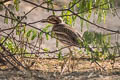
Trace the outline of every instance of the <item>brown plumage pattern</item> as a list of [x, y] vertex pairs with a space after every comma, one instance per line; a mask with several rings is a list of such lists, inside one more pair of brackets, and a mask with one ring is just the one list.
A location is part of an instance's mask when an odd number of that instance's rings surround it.
[[47, 19], [43, 19], [40, 21], [44, 23], [47, 22], [53, 24], [53, 28], [52, 29], [53, 34], [55, 34], [55, 36], [58, 40], [64, 44], [72, 46], [80, 47], [81, 41], [82, 41], [82, 37], [80, 36], [79, 32], [78, 32], [74, 29], [68, 25], [66, 24], [62, 24], [62, 20], [58, 17], [54, 15], [49, 16]]

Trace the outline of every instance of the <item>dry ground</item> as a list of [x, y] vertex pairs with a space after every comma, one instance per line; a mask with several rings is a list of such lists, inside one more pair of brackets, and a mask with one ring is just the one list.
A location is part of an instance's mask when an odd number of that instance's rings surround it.
[[93, 63], [92, 65], [88, 60], [81, 58], [83, 59], [78, 59], [74, 60], [74, 65], [75, 63], [73, 70], [74, 71], [70, 71], [68, 72], [67, 68], [66, 70], [62, 76], [60, 75], [61, 67], [62, 63], [63, 65], [63, 61], [56, 59], [30, 59], [30, 61], [27, 57], [27, 59], [23, 59], [29, 63], [31, 62], [35, 62], [35, 63], [31, 68], [30, 66], [30, 70], [26, 71], [25, 70], [21, 71], [17, 71], [12, 69], [5, 69], [5, 66], [1, 66], [0, 75], [0, 80], [120, 80], [120, 59], [116, 60], [116, 64], [115, 62], [113, 70], [112, 67], [109, 61], [99, 62], [100, 65], [106, 69], [106, 71], [101, 70], [101, 68], [97, 65]]

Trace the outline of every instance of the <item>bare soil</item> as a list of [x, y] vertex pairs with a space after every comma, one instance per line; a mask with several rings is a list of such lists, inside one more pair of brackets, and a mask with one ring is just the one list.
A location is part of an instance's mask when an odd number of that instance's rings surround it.
[[[72, 68], [68, 71], [67, 67], [62, 75], [60, 75], [61, 71], [61, 66], [62, 66], [64, 62], [63, 60], [53, 59], [38, 59], [34, 58], [36, 59], [23, 59], [29, 63], [31, 62], [35, 62], [35, 64], [29, 68], [31, 69], [29, 70], [25, 70], [19, 71], [12, 69], [7, 68], [7, 70], [5, 66], [1, 66], [0, 69], [1, 67], [0, 74], [0, 80], [120, 80], [120, 59], [116, 60], [116, 61], [113, 68], [111, 64], [110, 65], [110, 61], [99, 62], [100, 65], [106, 69], [106, 71], [102, 70], [97, 64], [93, 63], [91, 65], [91, 62], [87, 60], [82, 58], [83, 59], [78, 58], [80, 59], [75, 59], [74, 62], [74, 66], [72, 62], [71, 62], [73, 66], [73, 70]], [[71, 61], [73, 61], [72, 59]]]

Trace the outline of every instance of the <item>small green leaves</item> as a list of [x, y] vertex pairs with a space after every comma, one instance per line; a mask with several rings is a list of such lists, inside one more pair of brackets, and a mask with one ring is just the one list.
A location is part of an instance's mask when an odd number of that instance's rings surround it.
[[16, 35], [20, 35], [21, 33], [21, 29], [19, 25], [17, 25], [16, 28]]
[[[74, 16], [65, 16], [63, 17], [63, 21], [67, 24], [72, 26], [73, 25], [74, 25], [76, 18], [76, 16], [72, 15]], [[69, 11], [64, 12], [63, 10], [62, 15], [71, 15], [71, 12]]]
[[99, 61], [101, 57], [102, 58], [105, 59], [110, 56], [108, 56], [109, 54], [109, 49], [111, 41], [110, 43], [109, 39], [111, 39], [109, 37], [102, 34], [101, 33], [93, 32], [86, 31], [86, 33], [85, 31], [83, 35], [84, 41], [84, 46], [86, 47], [86, 51], [89, 51], [86, 53], [89, 53], [90, 52], [88, 46], [89, 45], [90, 45], [95, 48], [93, 50], [97, 53], [94, 53], [96, 54], [90, 53], [94, 55], [94, 57], [96, 57]]
[[32, 29], [30, 30], [26, 33], [26, 37], [30, 37], [31, 32], [32, 34]]
[[48, 52], [50, 50], [48, 48], [44, 48], [43, 51]]
[[49, 33], [48, 28], [52, 26], [49, 24], [44, 28], [42, 30], [44, 32], [41, 32], [40, 31], [40, 36], [41, 36], [44, 34], [42, 33], [45, 32], [46, 39], [49, 40]]
[[18, 10], [19, 12], [19, 6], [20, 0], [14, 0], [14, 4], [17, 12]]
[[33, 29], [29, 30], [26, 34], [26, 37], [29, 38], [30, 38], [31, 35], [31, 40], [34, 40], [37, 36], [37, 32], [34, 30]]
[[38, 35], [38, 36], [41, 40], [43, 33], [44, 32], [40, 32]]
[[83, 37], [88, 44], [90, 44], [95, 40], [95, 36], [94, 33], [86, 31], [85, 33], [84, 31]]
[[62, 52], [60, 50], [58, 54], [58, 59], [61, 60], [63, 60]]
[[32, 34], [31, 40], [34, 40], [37, 36], [37, 32], [34, 30], [33, 29]]
[[48, 33], [44, 34], [46, 35], [46, 39], [49, 40], [49, 34]]
[[[51, 8], [54, 9], [53, 2], [53, 0], [47, 0], [47, 8]], [[46, 10], [49, 12], [49, 9]], [[53, 13], [54, 15], [54, 10]]]

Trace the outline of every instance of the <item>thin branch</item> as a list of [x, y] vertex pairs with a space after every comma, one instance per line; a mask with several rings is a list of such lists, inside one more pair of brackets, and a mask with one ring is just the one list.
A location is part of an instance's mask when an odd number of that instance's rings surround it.
[[[30, 12], [36, 8], [38, 7], [35, 7], [33, 8], [24, 15], [18, 22], [13, 29], [9, 34], [8, 37], [4, 38], [6, 39], [0, 44], [2, 45], [9, 37], [14, 31], [15, 29], [20, 23]], [[12, 12], [3, 4], [3, 5], [6, 9], [7, 10], [14, 16], [14, 13]], [[40, 6], [44, 4], [44, 2], [40, 4]]]
[[11, 27], [11, 28], [4, 29], [0, 29], [0, 32], [2, 32], [13, 29], [15, 27]]
[[[21, 64], [22, 63], [18, 61], [14, 56], [10, 56], [13, 61], [14, 61], [19, 65], [25, 69], [27, 69]], [[4, 51], [9, 55], [13, 54], [2, 45], [0, 44], [1, 49], [3, 49], [3, 51]]]
[[0, 1], [0, 4], [3, 4], [9, 1], [13, 1], [11, 0], [3, 0], [5, 1]]
[[73, 7], [81, 1], [83, 0], [78, 0], [78, 1], [73, 4], [73, 5], [68, 8], [69, 9], [73, 8]]
[[114, 32], [120, 34], [120, 31], [118, 29], [117, 31], [106, 28], [100, 26], [96, 24], [91, 22], [88, 20], [84, 18], [83, 18], [71, 10], [69, 10], [69, 11], [81, 19], [97, 27], [107, 31]]
[[13, 64], [9, 59], [4, 56], [3, 52], [0, 52], [0, 54], [6, 61], [7, 62], [11, 65], [16, 69], [19, 70], [18, 67]]

